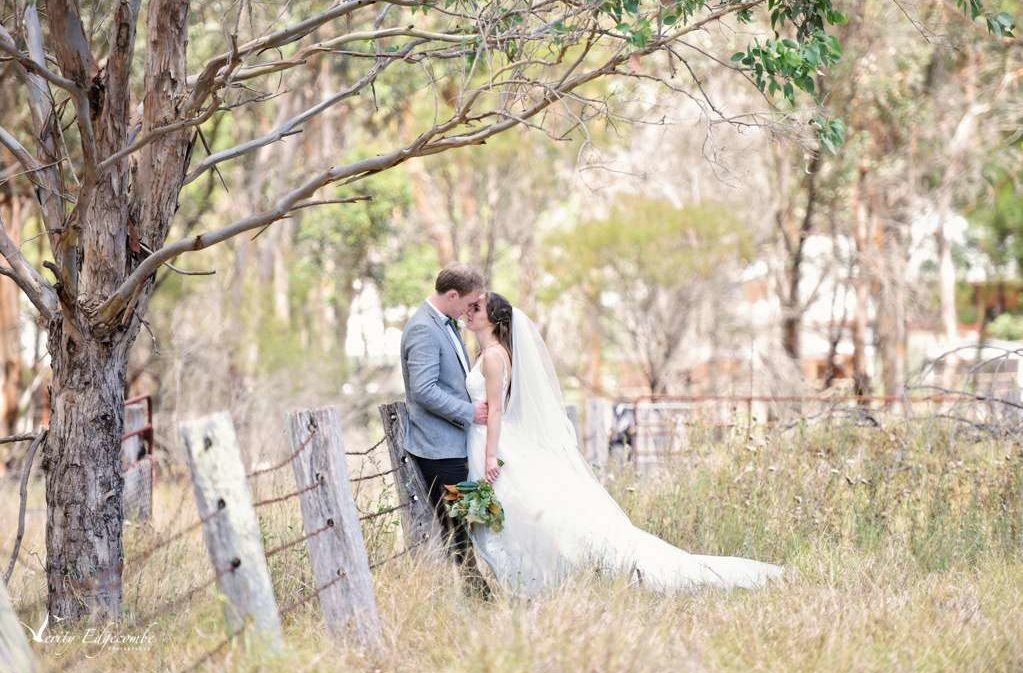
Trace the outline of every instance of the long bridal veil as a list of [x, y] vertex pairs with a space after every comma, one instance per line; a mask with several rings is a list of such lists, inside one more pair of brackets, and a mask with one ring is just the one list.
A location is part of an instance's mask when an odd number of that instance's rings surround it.
[[[521, 310], [514, 308], [512, 322], [512, 356], [513, 370], [508, 403], [504, 415], [505, 423], [513, 427], [516, 438], [559, 461], [579, 478], [603, 490], [591, 469], [581, 455], [575, 430], [565, 410], [562, 392], [551, 356], [535, 323]], [[608, 498], [618, 512], [623, 512], [612, 499]]]
[[[494, 553], [486, 554], [493, 566], [505, 565], [519, 580], [520, 587], [529, 591], [551, 585], [572, 570], [594, 566], [610, 572], [628, 572], [652, 588], [668, 591], [704, 584], [723, 586], [756, 586], [781, 573], [780, 567], [745, 559], [689, 554], [636, 527], [601, 484], [582, 455], [572, 423], [565, 412], [562, 393], [550, 354], [535, 323], [517, 307], [512, 315], [512, 361], [511, 384], [502, 427], [500, 444], [510, 482], [499, 478], [495, 486], [506, 507], [508, 518], [499, 560]], [[522, 519], [512, 521], [515, 511]]]

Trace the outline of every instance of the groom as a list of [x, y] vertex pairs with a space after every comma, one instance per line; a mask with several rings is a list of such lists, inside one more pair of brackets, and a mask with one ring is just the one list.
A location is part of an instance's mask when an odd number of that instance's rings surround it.
[[482, 275], [471, 267], [457, 263], [446, 266], [436, 277], [434, 292], [420, 306], [404, 328], [401, 341], [401, 361], [409, 420], [405, 442], [406, 451], [413, 456], [427, 484], [429, 497], [449, 541], [448, 551], [460, 566], [466, 563], [470, 542], [467, 531], [446, 515], [442, 502], [445, 484], [454, 484], [468, 479], [467, 436], [472, 423], [486, 425], [487, 411], [485, 403], [472, 404], [464, 380], [470, 368], [469, 357], [456, 322], [481, 296], [485, 284]]

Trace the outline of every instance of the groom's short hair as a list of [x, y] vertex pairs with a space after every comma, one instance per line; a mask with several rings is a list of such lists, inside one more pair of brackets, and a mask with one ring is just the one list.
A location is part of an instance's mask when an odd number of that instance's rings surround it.
[[442, 296], [454, 288], [460, 296], [464, 296], [474, 291], [481, 290], [485, 287], [485, 281], [482, 274], [474, 268], [468, 265], [456, 262], [447, 265], [438, 273], [435, 284], [435, 291]]

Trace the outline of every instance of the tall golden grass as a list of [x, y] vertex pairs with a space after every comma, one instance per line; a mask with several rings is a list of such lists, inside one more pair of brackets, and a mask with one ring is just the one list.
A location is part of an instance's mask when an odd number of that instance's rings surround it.
[[[580, 576], [537, 600], [523, 600], [500, 595], [490, 602], [464, 597], [457, 574], [448, 565], [401, 558], [376, 571], [377, 599], [384, 627], [384, 647], [376, 653], [330, 639], [323, 628], [315, 600], [288, 615], [285, 622], [287, 650], [274, 655], [243, 636], [230, 644], [207, 668], [216, 671], [284, 673], [311, 671], [507, 672], [534, 671], [637, 673], [648, 671], [1023, 671], [1023, 452], [1019, 441], [962, 438], [952, 427], [932, 423], [881, 430], [869, 428], [796, 429], [765, 439], [717, 438], [697, 433], [690, 448], [642, 478], [625, 470], [607, 475], [608, 487], [638, 525], [693, 552], [746, 556], [783, 564], [794, 571], [786, 580], [758, 591], [703, 590], [665, 598], [619, 579]], [[119, 651], [109, 647], [74, 665], [72, 671], [181, 671], [225, 635], [220, 600], [211, 588], [188, 606], [148, 624], [153, 642], [142, 651]], [[171, 598], [209, 576], [210, 567], [198, 533], [154, 556], [139, 575], [128, 571], [124, 601], [129, 616]], [[164, 482], [159, 488], [155, 529], [128, 530], [127, 557], [194, 518], [188, 483]], [[271, 571], [280, 604], [308, 595], [313, 584], [304, 545], [271, 558]], [[294, 503], [271, 508], [262, 519], [267, 548], [301, 533], [301, 523]], [[28, 570], [37, 562], [30, 556], [11, 584], [23, 620], [36, 627], [42, 611], [25, 608], [41, 591], [41, 576]], [[39, 645], [39, 654], [54, 671], [83, 654], [77, 646]], [[395, 525], [386, 525], [369, 539], [373, 557], [387, 556], [396, 540]], [[2, 517], [11, 522], [16, 502], [7, 498]], [[27, 547], [40, 549], [41, 533], [35, 526]], [[138, 632], [148, 625], [122, 626]]]

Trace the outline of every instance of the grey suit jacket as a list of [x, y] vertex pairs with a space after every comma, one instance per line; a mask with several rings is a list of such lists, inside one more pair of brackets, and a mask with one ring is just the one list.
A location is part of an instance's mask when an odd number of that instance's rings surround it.
[[[465, 386], [466, 373], [448, 334], [450, 329], [433, 308], [424, 301], [405, 327], [401, 341], [401, 361], [409, 420], [405, 442], [407, 451], [417, 456], [430, 459], [463, 458], [467, 456], [466, 444], [468, 432], [474, 418], [474, 409]], [[470, 359], [459, 334], [459, 341], [467, 363]]]

